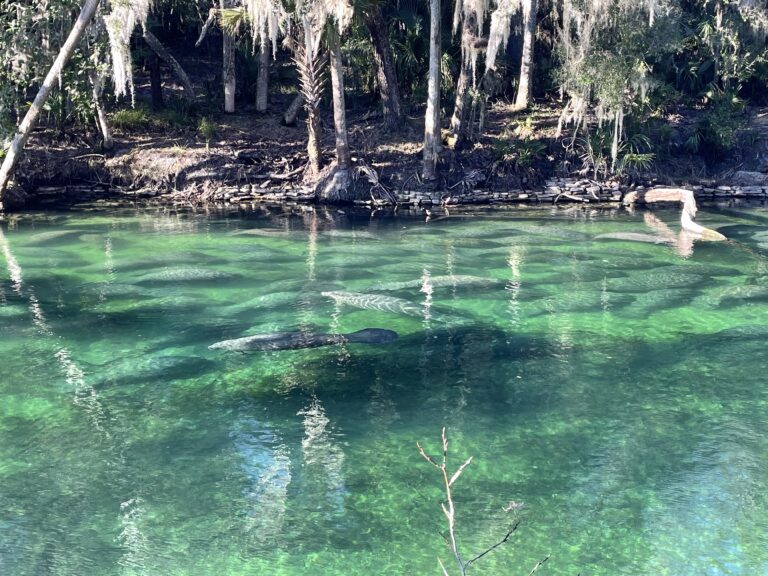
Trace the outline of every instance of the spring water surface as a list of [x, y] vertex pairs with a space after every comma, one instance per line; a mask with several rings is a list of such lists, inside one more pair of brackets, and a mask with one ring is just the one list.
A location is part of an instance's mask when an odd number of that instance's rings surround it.
[[[340, 214], [206, 214], [130, 211], [35, 214], [0, 222], [0, 575], [364, 575], [440, 574], [437, 557], [454, 567], [446, 546], [440, 473], [419, 456], [416, 441], [439, 458], [441, 427], [447, 427], [451, 471], [472, 455], [473, 460], [453, 486], [459, 543], [467, 559], [495, 543], [519, 520], [511, 540], [473, 565], [471, 574], [528, 574], [537, 562], [552, 554], [539, 573], [557, 575], [673, 575], [768, 574], [768, 212], [711, 210], [699, 219], [735, 241], [682, 247], [597, 236], [649, 232], [641, 214], [576, 210], [512, 210], [446, 218], [356, 218]], [[368, 327], [394, 329], [400, 339], [387, 345], [339, 344], [318, 348], [242, 354], [207, 348], [216, 341], [279, 331], [346, 333]], [[675, 231], [675, 212], [655, 213]]]

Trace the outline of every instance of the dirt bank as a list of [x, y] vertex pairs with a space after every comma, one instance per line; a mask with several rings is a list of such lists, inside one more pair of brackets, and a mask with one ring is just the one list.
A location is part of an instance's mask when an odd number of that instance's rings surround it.
[[[429, 184], [420, 181], [422, 120], [419, 110], [407, 117], [396, 132], [387, 134], [374, 114], [350, 111], [349, 134], [355, 166], [369, 166], [374, 172], [360, 172], [353, 185], [355, 204], [380, 205], [394, 197], [399, 204], [420, 206], [479, 203], [550, 202], [616, 202], [629, 190], [655, 184], [693, 187], [701, 198], [747, 197], [757, 199], [768, 198], [768, 111], [750, 110], [742, 145], [717, 165], [707, 166], [700, 157], [688, 154], [670, 154], [643, 170], [632, 171], [610, 180], [585, 177], [585, 166], [576, 165], [574, 156], [566, 153], [563, 139], [555, 136], [559, 109], [556, 103], [539, 104], [531, 111], [515, 113], [501, 101], [490, 108], [484, 136], [461, 151], [445, 147], [441, 157], [439, 181]], [[111, 198], [189, 204], [214, 203], [241, 204], [264, 202], [314, 202], [314, 191], [301, 180], [306, 159], [305, 144], [306, 128], [301, 120], [293, 127], [282, 125], [282, 111], [290, 98], [274, 101], [271, 114], [259, 115], [248, 109], [236, 114], [208, 116], [197, 113], [185, 125], [162, 120], [169, 115], [156, 116], [142, 110], [116, 124], [116, 149], [107, 155], [99, 151], [95, 133], [57, 134], [45, 130], [35, 133], [16, 178], [26, 194], [28, 206]], [[669, 122], [677, 127], [676, 137], [681, 143], [695, 120], [695, 111], [690, 118], [678, 113], [670, 115]], [[332, 162], [333, 142], [332, 120], [325, 117], [322, 138], [325, 164]], [[208, 127], [201, 131], [203, 117]]]

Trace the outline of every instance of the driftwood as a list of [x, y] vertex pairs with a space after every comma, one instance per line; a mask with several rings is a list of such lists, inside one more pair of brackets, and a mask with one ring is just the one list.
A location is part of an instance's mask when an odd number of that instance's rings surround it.
[[654, 188], [647, 190], [629, 192], [623, 199], [624, 205], [632, 205], [638, 203], [646, 204], [664, 202], [682, 203], [681, 223], [682, 229], [704, 240], [717, 241], [726, 240], [725, 236], [720, 233], [697, 224], [693, 220], [698, 210], [693, 192], [687, 189], [679, 188]]

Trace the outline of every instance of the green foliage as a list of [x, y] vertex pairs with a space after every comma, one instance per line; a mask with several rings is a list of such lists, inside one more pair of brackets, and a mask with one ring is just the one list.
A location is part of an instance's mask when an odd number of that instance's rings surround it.
[[127, 132], [134, 132], [150, 128], [153, 124], [151, 116], [149, 111], [141, 106], [136, 108], [131, 108], [121, 109], [114, 112], [111, 117], [112, 125], [115, 129]]
[[686, 149], [692, 153], [699, 153], [709, 160], [714, 160], [733, 150], [737, 145], [739, 132], [744, 126], [744, 102], [732, 93], [720, 91], [710, 91], [711, 105], [698, 122], [694, 131], [685, 143]]
[[195, 126], [195, 117], [187, 107], [173, 100], [168, 107], [160, 111], [155, 112], [143, 106], [138, 106], [134, 108], [126, 108], [120, 109], [111, 114], [112, 125], [115, 129], [128, 133], [144, 131], [155, 131], [184, 130]]
[[618, 176], [622, 176], [626, 174], [636, 174], [650, 169], [655, 159], [655, 154], [651, 151], [653, 147], [649, 138], [642, 134], [636, 134], [624, 142], [619, 145], [617, 159], [615, 164], [614, 175]]
[[535, 163], [546, 157], [547, 145], [534, 137], [535, 131], [532, 117], [528, 115], [524, 121], [517, 121], [515, 127], [511, 130], [507, 129], [502, 133], [501, 137], [494, 142], [493, 148], [497, 160], [512, 165], [517, 172], [528, 172], [534, 167]]
[[628, 139], [619, 143], [616, 158], [612, 158], [613, 138], [613, 131], [604, 125], [591, 132], [587, 131], [585, 136], [576, 139], [573, 144], [573, 152], [581, 162], [581, 166], [578, 172], [583, 175], [591, 175], [596, 179], [612, 177], [619, 177], [647, 170], [651, 167], [655, 159], [650, 139], [645, 134], [635, 134]]
[[202, 117], [198, 125], [198, 132], [200, 136], [204, 139], [206, 144], [207, 149], [211, 140], [215, 138], [218, 130], [218, 126], [207, 117]]

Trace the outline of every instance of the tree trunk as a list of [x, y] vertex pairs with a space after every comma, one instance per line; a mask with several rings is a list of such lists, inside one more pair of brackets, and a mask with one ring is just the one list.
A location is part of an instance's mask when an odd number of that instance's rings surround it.
[[459, 77], [457, 83], [454, 110], [451, 120], [451, 132], [455, 138], [454, 147], [460, 147], [467, 140], [467, 122], [469, 99], [469, 91], [471, 84], [473, 71], [471, 65], [464, 56], [464, 52], [475, 40], [474, 29], [475, 25], [473, 16], [468, 18], [464, 16], [462, 26], [462, 62]]
[[320, 186], [319, 197], [323, 200], [333, 202], [341, 202], [348, 201], [347, 193], [350, 181], [350, 174], [351, 156], [348, 142], [343, 75], [340, 40], [338, 31], [334, 28], [328, 27], [327, 38], [329, 50], [330, 66], [336, 149], [336, 165], [332, 170], [330, 178]]
[[76, 21], [47, 75], [34, 100], [21, 123], [15, 136], [0, 167], [0, 211], [3, 211], [3, 198], [15, 166], [44, 105], [59, 78], [64, 67], [71, 57], [87, 26], [93, 17], [101, 0], [86, 0]]
[[155, 110], [162, 110], [164, 107], [161, 72], [160, 67], [160, 58], [155, 54], [149, 55], [149, 64], [152, 108]]
[[440, 0], [430, 0], [430, 48], [427, 109], [425, 116], [425, 129], [422, 176], [424, 180], [435, 181], [441, 141], [440, 124], [440, 44], [441, 4]]
[[330, 67], [336, 146], [336, 158], [339, 169], [348, 170], [351, 164], [347, 130], [343, 73], [343, 68], [339, 35], [335, 29], [330, 29], [327, 35], [329, 48]]
[[175, 58], [171, 55], [157, 38], [145, 27], [143, 36], [148, 45], [157, 55], [161, 59], [169, 66], [183, 87], [183, 95], [184, 99], [191, 103], [195, 101], [195, 94], [194, 89], [188, 76]]
[[[224, 93], [224, 111], [227, 113], [235, 113], [236, 76], [235, 65], [235, 43], [231, 32], [227, 30], [225, 26], [222, 26], [223, 46], [223, 55], [222, 78]], [[232, 6], [231, 0], [220, 0], [220, 7], [222, 11]]]
[[304, 97], [302, 93], [298, 93], [291, 102], [289, 106], [286, 110], [284, 114], [283, 123], [288, 126], [292, 126], [295, 125], [296, 119], [299, 111], [305, 103]]
[[524, 27], [523, 36], [523, 46], [518, 91], [514, 108], [518, 110], [526, 109], [529, 105], [532, 91], [533, 53], [537, 20], [537, 0], [525, 0], [523, 8]]
[[308, 116], [307, 120], [308, 134], [308, 139], [307, 148], [309, 164], [308, 165], [308, 175], [310, 180], [315, 179], [319, 175], [321, 166], [320, 133], [320, 121], [319, 110], [315, 107], [307, 107]]
[[402, 118], [398, 83], [391, 48], [387, 31], [387, 26], [380, 7], [379, 3], [371, 3], [365, 10], [365, 23], [370, 35], [374, 51], [374, 60], [382, 103], [384, 124], [387, 129], [392, 129], [398, 126]]
[[269, 64], [270, 55], [268, 42], [266, 38], [262, 38], [259, 56], [259, 66], [257, 79], [256, 100], [256, 110], [260, 113], [265, 113], [268, 109]]
[[308, 164], [305, 180], [314, 183], [319, 175], [321, 155], [320, 144], [320, 122], [319, 107], [322, 94], [323, 84], [322, 69], [319, 56], [315, 51], [312, 35], [312, 25], [307, 15], [303, 15], [301, 23], [301, 40], [296, 43], [294, 58], [300, 77], [301, 92], [307, 114], [308, 140], [307, 144]]
[[114, 141], [109, 123], [108, 117], [102, 103], [102, 98], [103, 90], [106, 78], [103, 72], [95, 71], [90, 74], [92, 86], [92, 94], [94, 105], [96, 112], [96, 118], [102, 134], [102, 147], [104, 151], [111, 151], [114, 147]]

